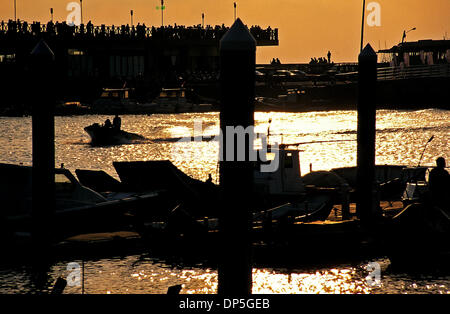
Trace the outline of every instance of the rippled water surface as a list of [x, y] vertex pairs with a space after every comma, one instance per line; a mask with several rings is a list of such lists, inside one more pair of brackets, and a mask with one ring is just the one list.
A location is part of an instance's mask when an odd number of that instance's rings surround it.
[[[116, 177], [112, 161], [153, 160], [168, 159], [185, 172], [193, 177], [204, 180], [210, 175], [216, 180], [219, 147], [217, 142], [178, 143], [174, 138], [194, 135], [194, 122], [202, 121], [202, 134], [215, 135], [219, 133], [219, 122], [218, 113], [201, 113], [197, 114], [143, 115], [122, 115], [122, 128], [127, 131], [141, 134], [149, 140], [139, 143], [105, 147], [90, 147], [88, 135], [83, 131], [83, 127], [96, 122], [102, 123], [108, 116], [55, 117], [55, 133], [56, 165], [63, 163], [67, 169], [102, 169]], [[314, 267], [294, 269], [253, 269], [253, 293], [450, 293], [450, 277], [442, 275], [416, 276], [389, 272], [389, 259], [380, 259], [382, 278], [381, 287], [371, 287], [365, 279], [368, 274], [364, 267], [371, 261], [362, 261], [354, 265], [338, 265], [330, 267]], [[160, 262], [145, 254], [114, 258], [85, 261], [85, 293], [165, 293], [168, 287], [174, 284], [184, 284], [183, 293], [215, 293], [217, 288], [217, 271], [199, 266], [181, 268]], [[425, 143], [434, 134], [434, 139], [428, 146], [423, 156], [422, 165], [434, 166], [435, 157], [442, 156], [450, 161], [450, 111], [432, 109], [417, 111], [377, 111], [376, 164], [388, 164], [417, 165]], [[287, 143], [339, 140], [356, 140], [356, 111], [285, 113], [255, 113], [257, 131], [265, 133], [269, 125], [268, 120], [272, 118], [270, 127], [271, 141]], [[0, 162], [31, 164], [31, 117], [20, 118], [0, 117]], [[356, 141], [305, 144], [300, 146], [302, 174], [308, 173], [310, 162], [314, 170], [356, 165]], [[33, 293], [47, 290], [59, 275], [67, 275], [66, 264], [74, 261], [62, 261], [48, 268], [48, 277], [36, 278], [35, 272], [26, 267], [0, 267], [0, 293]], [[80, 287], [67, 287], [64, 293], [81, 293]]]

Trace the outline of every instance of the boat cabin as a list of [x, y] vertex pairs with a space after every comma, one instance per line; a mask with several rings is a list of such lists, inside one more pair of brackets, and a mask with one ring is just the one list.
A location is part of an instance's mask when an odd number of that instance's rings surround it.
[[103, 88], [102, 92], [99, 98], [93, 102], [93, 109], [103, 112], [107, 113], [112, 112], [119, 112], [125, 109], [133, 103], [132, 96], [133, 89], [129, 88]]
[[162, 105], [165, 104], [186, 104], [186, 89], [184, 88], [171, 88], [169, 89], [163, 88], [160, 93], [156, 101], [157, 103]]
[[129, 99], [130, 90], [132, 90], [129, 88], [122, 88], [116, 89], [108, 88], [104, 88], [100, 97], [105, 99]]
[[401, 43], [389, 49], [380, 50], [378, 51], [379, 57], [379, 62], [385, 63], [389, 63], [391, 67], [398, 66], [428, 65], [445, 64], [450, 64], [450, 40], [420, 40], [416, 42], [407, 42]]
[[[255, 185], [257, 189], [271, 195], [302, 195], [306, 192], [301, 177], [300, 158], [299, 154], [301, 150], [295, 149], [289, 149], [281, 144], [278, 150], [273, 149], [267, 153], [266, 161], [259, 161], [256, 165], [254, 173]], [[277, 168], [274, 172], [262, 172], [260, 166], [263, 164], [268, 164], [276, 158], [277, 154], [279, 157], [279, 164]]]

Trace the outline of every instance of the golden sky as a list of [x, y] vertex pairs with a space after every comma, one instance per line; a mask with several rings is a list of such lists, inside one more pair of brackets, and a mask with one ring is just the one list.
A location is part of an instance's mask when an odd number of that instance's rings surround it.
[[[266, 27], [279, 28], [279, 47], [257, 47], [257, 63], [267, 63], [274, 57], [278, 57], [282, 63], [308, 62], [311, 57], [325, 56], [329, 49], [332, 53], [332, 59], [336, 62], [355, 61], [359, 52], [362, 6], [362, 0], [206, 0], [165, 0], [166, 9], [164, 14], [165, 24], [192, 25], [201, 23], [201, 14], [205, 12], [205, 24], [215, 25], [223, 23], [228, 26], [233, 22], [233, 2], [237, 2], [237, 14], [247, 26], [256, 25]], [[437, 39], [450, 38], [450, 0], [366, 0], [366, 5], [372, 2], [379, 2], [381, 9], [381, 26], [365, 26], [365, 43], [370, 42], [375, 49], [390, 47], [401, 41], [403, 31], [414, 27], [418, 29], [409, 33], [406, 40], [411, 41], [422, 39]], [[142, 23], [159, 26], [161, 22], [160, 11], [155, 8], [160, 4], [160, 0], [83, 0], [83, 22], [91, 21], [95, 24], [121, 24], [130, 22], [130, 10], [134, 9], [134, 23]], [[68, 13], [65, 9], [70, 0], [17, 0], [17, 18], [22, 20], [47, 22], [50, 18], [50, 8], [54, 7], [54, 20], [65, 21]], [[7, 20], [14, 17], [13, 0], [0, 0], [0, 19]], [[366, 17], [370, 12], [366, 10]]]

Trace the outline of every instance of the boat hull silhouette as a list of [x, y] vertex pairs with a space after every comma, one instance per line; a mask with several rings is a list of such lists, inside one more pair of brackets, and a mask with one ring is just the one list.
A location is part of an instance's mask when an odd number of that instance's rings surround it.
[[141, 135], [125, 131], [111, 127], [101, 126], [97, 123], [91, 125], [84, 128], [84, 129], [91, 139], [91, 144], [95, 146], [110, 145], [116, 145], [125, 144], [141, 140], [145, 140], [145, 137], [141, 136]]

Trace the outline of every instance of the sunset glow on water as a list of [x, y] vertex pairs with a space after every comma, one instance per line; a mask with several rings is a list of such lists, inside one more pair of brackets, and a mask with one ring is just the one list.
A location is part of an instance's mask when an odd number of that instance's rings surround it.
[[[151, 115], [122, 115], [122, 129], [140, 134], [151, 140], [144, 143], [104, 147], [92, 147], [82, 128], [95, 122], [103, 123], [107, 116], [55, 117], [56, 153], [56, 166], [63, 162], [65, 167], [73, 171], [78, 168], [85, 169], [103, 170], [116, 177], [112, 161], [152, 160], [169, 159], [179, 168], [194, 178], [205, 180], [210, 172], [216, 181], [218, 154], [218, 142], [179, 143], [169, 140], [176, 137], [193, 136], [194, 121], [202, 121], [206, 135], [217, 135], [219, 130], [219, 120], [218, 113]], [[390, 260], [380, 259], [382, 274], [382, 286], [373, 288], [367, 284], [365, 266], [369, 261], [361, 261], [354, 265], [341, 265], [288, 269], [257, 268], [253, 269], [253, 293], [450, 293], [449, 277], [412, 277], [408, 275], [391, 273], [387, 268]], [[217, 271], [200, 265], [185, 267], [170, 265], [144, 254], [122, 257], [85, 261], [86, 272], [85, 287], [87, 293], [165, 293], [170, 285], [183, 284], [182, 293], [215, 293], [217, 289]], [[426, 142], [432, 135], [436, 136], [425, 152], [422, 165], [433, 166], [435, 158], [441, 155], [450, 161], [450, 111], [429, 109], [417, 111], [394, 111], [382, 110], [377, 112], [377, 164], [398, 164], [416, 166]], [[335, 112], [283, 113], [255, 113], [257, 131], [263, 132], [267, 130], [269, 118], [272, 118], [271, 131], [271, 140], [292, 143], [331, 140], [356, 140], [356, 111], [340, 111]], [[10, 118], [0, 117], [0, 162], [31, 165], [31, 117]], [[309, 172], [310, 162], [315, 170], [356, 165], [356, 141], [300, 145], [302, 174]], [[67, 261], [61, 261], [50, 268], [48, 281], [41, 288], [35, 283], [26, 267], [0, 268], [1, 293], [24, 292], [35, 292], [48, 289], [60, 274], [64, 274]], [[80, 293], [80, 287], [68, 287], [65, 293]], [[173, 152], [181, 151], [185, 152], [182, 158]]]

